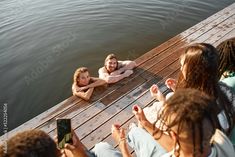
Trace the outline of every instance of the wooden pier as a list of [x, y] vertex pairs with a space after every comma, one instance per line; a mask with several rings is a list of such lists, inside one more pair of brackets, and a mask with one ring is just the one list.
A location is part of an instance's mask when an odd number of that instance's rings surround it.
[[161, 92], [167, 92], [166, 86], [164, 85], [165, 79], [171, 77], [176, 78], [180, 67], [179, 61], [179, 57], [182, 52], [182, 48], [192, 43], [199, 42], [204, 42], [213, 44], [215, 46], [224, 40], [235, 36], [235, 2], [229, 6], [208, 18], [155, 48], [136, 59], [137, 67], [131, 76], [123, 80], [104, 89], [98, 89], [90, 102], [87, 102], [73, 96], [67, 99], [18, 127], [4, 135], [0, 137], [1, 142], [6, 139], [19, 132], [30, 129], [39, 129], [43, 130], [53, 137], [55, 135], [56, 123], [56, 118], [72, 118], [72, 126], [79, 137], [88, 149], [93, 148], [95, 144], [101, 141], [107, 141], [115, 146], [115, 144], [111, 137], [111, 124], [118, 123], [127, 128], [129, 123], [135, 121], [131, 109], [134, 104], [138, 104], [143, 108], [152, 104], [155, 100], [150, 95], [149, 89], [152, 84], [155, 83], [159, 84]]

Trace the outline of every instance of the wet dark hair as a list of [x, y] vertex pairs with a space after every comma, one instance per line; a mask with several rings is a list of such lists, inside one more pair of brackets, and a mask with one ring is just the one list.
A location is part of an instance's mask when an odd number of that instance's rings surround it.
[[[211, 97], [217, 100], [217, 106], [216, 104], [217, 110], [217, 114], [222, 110], [224, 110], [228, 121], [229, 127], [227, 134], [231, 131], [234, 125], [234, 122], [233, 117], [235, 116], [233, 108], [231, 103], [223, 92], [222, 92], [218, 83], [219, 79], [218, 74], [218, 64], [219, 56], [218, 52], [215, 47], [209, 44], [205, 43], [196, 43], [186, 48], [185, 52], [182, 56], [183, 59], [184, 57], [184, 64], [186, 67], [186, 79], [183, 75], [182, 70], [180, 73], [176, 87], [176, 91], [177, 89], [186, 88], [190, 88], [197, 89], [205, 93]], [[223, 127], [219, 127], [220, 130]]]
[[225, 71], [231, 72], [235, 72], [235, 37], [229, 39], [224, 41], [217, 46], [216, 49], [218, 50], [219, 54], [219, 75], [219, 79]]
[[4, 150], [4, 145], [0, 145], [0, 156], [3, 157], [59, 157], [58, 151], [55, 143], [51, 137], [49, 135], [42, 131], [38, 130], [28, 130], [30, 131], [25, 131], [17, 134], [11, 138], [7, 141], [7, 149], [5, 153]]
[[[192, 137], [192, 143], [193, 149], [192, 151], [195, 156], [198, 153], [203, 153], [205, 144], [210, 144], [210, 139], [214, 133], [216, 128], [218, 127], [218, 121], [216, 116], [213, 111], [216, 102], [207, 95], [197, 90], [187, 88], [189, 89], [180, 89], [175, 92], [173, 96], [169, 98], [166, 102], [162, 112], [158, 116], [157, 121], [154, 125], [160, 120], [160, 128], [155, 130], [154, 135], [159, 132], [160, 134], [159, 139], [162, 135], [162, 130], [168, 132], [172, 131], [173, 126], [178, 128], [175, 133], [178, 137], [182, 132], [186, 133]], [[202, 127], [205, 126], [205, 121], [209, 122], [210, 125], [206, 125], [211, 128], [208, 130]], [[199, 146], [200, 150], [196, 150], [196, 145]], [[204, 133], [209, 134], [209, 138], [208, 139]], [[180, 140], [176, 142], [180, 146], [181, 141]], [[179, 151], [178, 149], [177, 156], [179, 156]], [[166, 127], [165, 129], [164, 124]]]

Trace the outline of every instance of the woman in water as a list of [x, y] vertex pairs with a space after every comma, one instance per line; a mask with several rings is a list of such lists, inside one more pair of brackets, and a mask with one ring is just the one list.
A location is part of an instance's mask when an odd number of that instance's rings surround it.
[[98, 78], [92, 77], [90, 77], [88, 70], [86, 67], [82, 67], [80, 68], [79, 68], [75, 71], [73, 79], [72, 92], [74, 96], [77, 96], [87, 101], [89, 100], [93, 92], [95, 87], [103, 85], [107, 83], [103, 80]]

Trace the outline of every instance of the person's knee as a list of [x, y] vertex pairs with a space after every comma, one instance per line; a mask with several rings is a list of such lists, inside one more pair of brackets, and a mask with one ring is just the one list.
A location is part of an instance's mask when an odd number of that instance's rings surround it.
[[106, 142], [99, 142], [101, 143], [97, 143], [94, 148], [93, 151], [96, 152], [101, 152], [110, 148], [112, 146]]
[[131, 126], [128, 134], [129, 136], [133, 136], [141, 134], [144, 130], [145, 129], [135, 126]]
[[120, 152], [114, 148], [109, 144], [106, 142], [101, 142], [97, 144], [96, 144], [93, 150], [92, 150], [96, 157], [120, 157], [122, 156]]
[[139, 127], [131, 127], [128, 133], [127, 139], [130, 146], [131, 145], [133, 147], [137, 141], [140, 141], [138, 140], [143, 138], [139, 138], [145, 134], [141, 133], [145, 130]]

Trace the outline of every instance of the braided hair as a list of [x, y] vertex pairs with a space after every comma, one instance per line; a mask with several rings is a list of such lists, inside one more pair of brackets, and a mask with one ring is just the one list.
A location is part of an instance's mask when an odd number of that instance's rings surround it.
[[[157, 138], [160, 138], [162, 134], [162, 130], [169, 132], [173, 130], [177, 136], [179, 140], [174, 144], [179, 146], [178, 152], [175, 152], [175, 156], [180, 156], [180, 150], [181, 144], [185, 143], [191, 146], [192, 150], [191, 151], [194, 156], [204, 153], [204, 148], [210, 146], [210, 139], [214, 133], [216, 128], [218, 127], [218, 122], [215, 114], [213, 114], [214, 106], [215, 101], [205, 94], [197, 90], [187, 88], [189, 89], [181, 89], [176, 91], [173, 96], [169, 98], [166, 102], [162, 112], [158, 115], [158, 119], [154, 125], [160, 120], [160, 128], [155, 130], [154, 135], [160, 131], [160, 136]], [[190, 144], [189, 142], [190, 137], [192, 142]], [[186, 139], [188, 141], [183, 141]]]
[[219, 75], [219, 79], [223, 74], [223, 73], [227, 71], [230, 72], [235, 72], [235, 37], [224, 41], [217, 46], [216, 49], [218, 50], [219, 54]]

